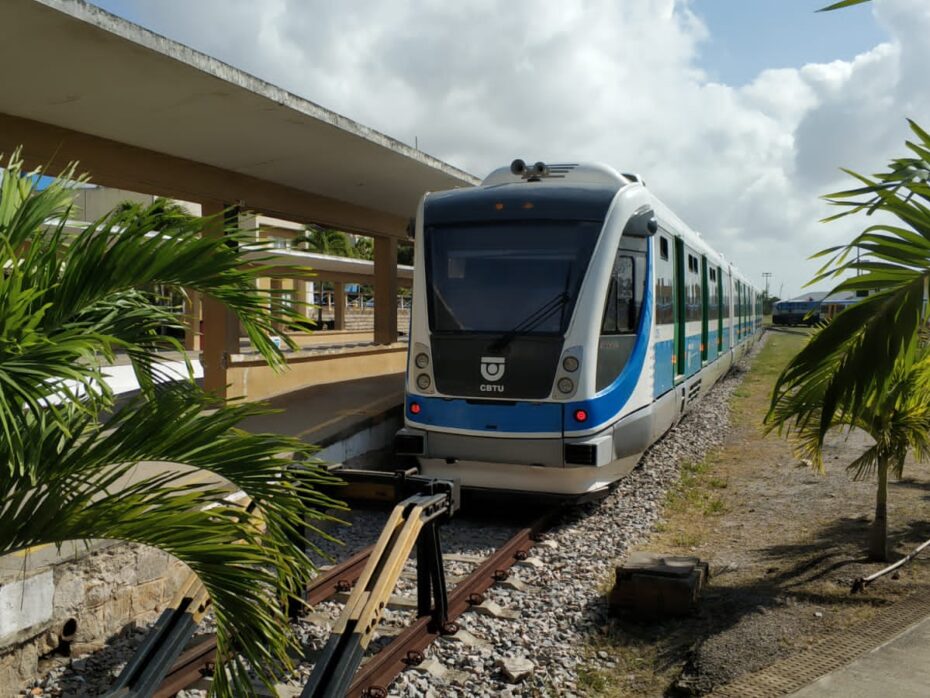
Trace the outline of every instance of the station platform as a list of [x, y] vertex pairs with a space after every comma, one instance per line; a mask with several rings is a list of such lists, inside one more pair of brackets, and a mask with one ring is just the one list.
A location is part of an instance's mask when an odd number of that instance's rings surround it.
[[344, 462], [367, 451], [381, 449], [401, 426], [404, 389], [404, 373], [393, 373], [384, 375], [312, 386], [268, 399], [266, 403], [279, 412], [249, 418], [241, 425], [251, 432], [271, 432], [299, 438], [303, 441], [320, 447], [319, 458], [326, 462]]
[[902, 630], [900, 634], [846, 665], [827, 674], [791, 695], [795, 698], [870, 698], [883, 695], [899, 698], [923, 698], [930, 693], [930, 616]]
[[[248, 431], [281, 434], [294, 437], [320, 448], [316, 455], [319, 460], [329, 463], [341, 463], [370, 451], [380, 450], [388, 444], [401, 424], [404, 383], [404, 372], [316, 385], [268, 399], [268, 403], [276, 412], [246, 419], [240, 426]], [[59, 549], [52, 545], [39, 546], [0, 558], [0, 584], [28, 573], [82, 557], [88, 553], [112, 545], [110, 541], [67, 542]], [[169, 469], [187, 469], [170, 463], [148, 461], [139, 463], [123, 484], [127, 484]], [[114, 367], [112, 388], [119, 394], [130, 394], [137, 388], [128, 365]], [[215, 484], [217, 480], [210, 472], [193, 471], [181, 482], [193, 486]], [[178, 371], [184, 365], [177, 356]]]

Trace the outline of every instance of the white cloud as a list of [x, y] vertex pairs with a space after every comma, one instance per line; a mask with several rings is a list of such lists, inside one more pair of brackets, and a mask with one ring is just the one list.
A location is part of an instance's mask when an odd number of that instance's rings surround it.
[[536, 160], [600, 159], [624, 170], [641, 172], [655, 192], [756, 281], [768, 270], [792, 294], [810, 277], [816, 265], [803, 261], [811, 252], [849, 237], [857, 223], [821, 225], [816, 221], [829, 211], [817, 196], [845, 186], [839, 165], [873, 173], [902, 151], [907, 115], [930, 124], [930, 100], [924, 71], [930, 62], [930, 4], [923, 0], [876, 0], [874, 11], [892, 38], [850, 61], [766, 71], [740, 89], [710, 81], [697, 63], [697, 49], [709, 33], [686, 0], [589, 1], [569, 4], [560, 0], [450, 3], [439, 0], [406, 0], [399, 2], [308, 3], [302, 0], [199, 0], [146, 0], [136, 7], [150, 26], [348, 116], [412, 144], [416, 137], [422, 149], [479, 175], [518, 156]]

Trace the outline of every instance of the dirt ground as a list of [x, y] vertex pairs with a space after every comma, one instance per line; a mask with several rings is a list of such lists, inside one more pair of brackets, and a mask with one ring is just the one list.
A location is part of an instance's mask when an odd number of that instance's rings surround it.
[[[641, 550], [698, 556], [710, 563], [712, 577], [697, 615], [653, 625], [616, 620], [592, 650], [607, 650], [616, 664], [614, 671], [587, 673], [583, 683], [590, 694], [609, 696], [638, 695], [701, 695], [803, 649], [851, 625], [865, 622], [884, 607], [930, 583], [930, 559], [916, 559], [895, 578], [884, 577], [857, 595], [849, 593], [853, 580], [883, 567], [865, 560], [866, 534], [874, 510], [875, 482], [853, 482], [845, 467], [865, 448], [868, 438], [860, 435], [833, 437], [825, 454], [825, 474], [800, 465], [787, 441], [776, 434], [764, 435], [761, 424], [776, 375], [804, 341], [804, 332], [773, 331], [733, 398], [731, 434], [726, 444], [699, 463], [686, 465], [679, 488], [668, 499], [662, 524]], [[908, 462], [903, 480], [889, 487], [889, 530], [893, 561], [930, 537], [930, 465]]]

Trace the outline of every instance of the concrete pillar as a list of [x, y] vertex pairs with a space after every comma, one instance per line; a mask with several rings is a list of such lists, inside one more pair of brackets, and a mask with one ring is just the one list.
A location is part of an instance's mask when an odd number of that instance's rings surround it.
[[238, 225], [240, 230], [251, 235], [257, 241], [261, 239], [260, 223], [259, 225], [258, 215], [252, 212], [238, 212]]
[[374, 317], [374, 340], [376, 344], [390, 344], [397, 341], [397, 310], [396, 306], [398, 286], [397, 271], [397, 240], [393, 238], [374, 237], [374, 272], [375, 276], [374, 293], [375, 308]]
[[346, 329], [346, 303], [345, 282], [334, 282], [334, 330], [342, 330]]
[[[273, 293], [271, 297], [271, 309], [273, 314], [277, 314], [281, 312], [283, 306], [281, 293], [285, 288], [284, 280], [273, 276], [270, 280], [270, 288]], [[274, 325], [276, 331], [280, 333], [285, 331], [285, 326], [277, 321]]]
[[[227, 371], [229, 355], [239, 353], [239, 322], [235, 314], [227, 309], [223, 303], [210, 296], [205, 296], [202, 301], [203, 315], [203, 331], [201, 360], [204, 372], [204, 385], [205, 389], [225, 398], [227, 394]], [[203, 231], [205, 235], [223, 236], [223, 221], [218, 219]], [[204, 203], [202, 209], [203, 216], [217, 215], [223, 210], [220, 205]]]
[[185, 349], [189, 351], [199, 351], [201, 347], [200, 325], [202, 304], [200, 294], [194, 291], [188, 291], [188, 297], [185, 299], [183, 308], [185, 329], [184, 344]]
[[295, 282], [296, 289], [295, 296], [295, 304], [302, 316], [309, 317], [310, 309], [309, 287], [312, 285], [306, 280], [297, 279]]

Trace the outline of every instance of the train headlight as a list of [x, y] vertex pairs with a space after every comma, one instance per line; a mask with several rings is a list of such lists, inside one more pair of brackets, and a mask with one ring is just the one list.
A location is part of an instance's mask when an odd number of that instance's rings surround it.
[[579, 367], [579, 361], [576, 357], [572, 356], [568, 356], [563, 359], [562, 365], [564, 370], [571, 373], [577, 371]]
[[425, 353], [418, 353], [415, 358], [415, 365], [421, 369], [425, 369], [429, 364], [429, 356]]
[[416, 380], [417, 387], [421, 390], [428, 390], [431, 385], [431, 380], [428, 374], [420, 374]]
[[568, 394], [574, 390], [575, 386], [573, 381], [569, 378], [563, 376], [558, 382], [557, 386], [560, 392]]
[[582, 423], [588, 420], [588, 414], [586, 410], [582, 409], [577, 409], [574, 413], [574, 418], [577, 422]]
[[409, 410], [412, 414], [416, 415], [421, 412], [421, 407], [419, 403], [415, 402], [411, 402], [409, 406]]

